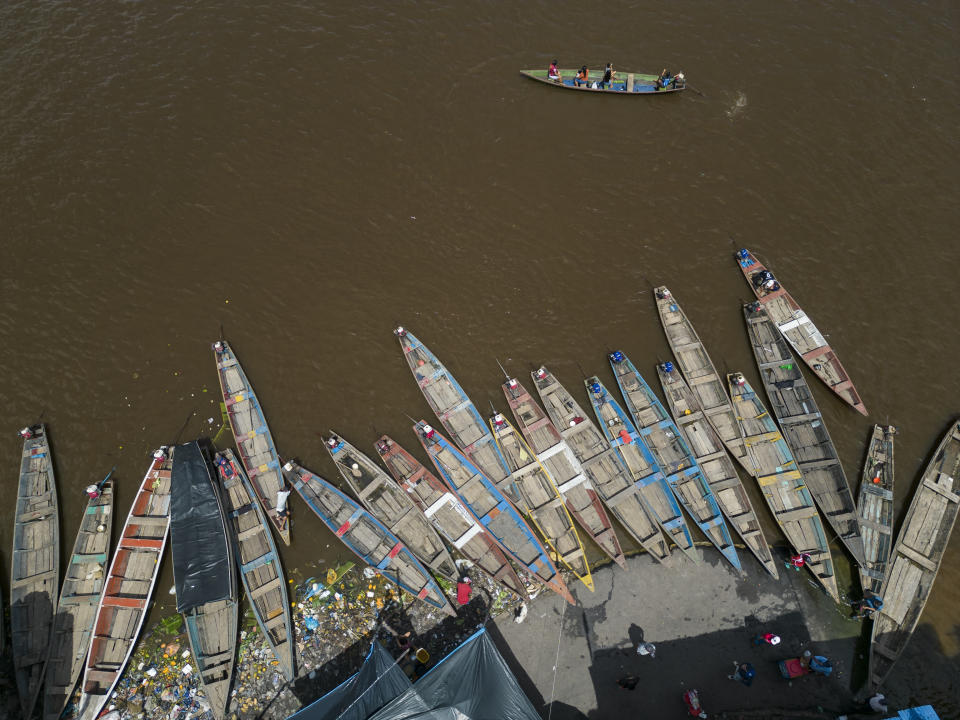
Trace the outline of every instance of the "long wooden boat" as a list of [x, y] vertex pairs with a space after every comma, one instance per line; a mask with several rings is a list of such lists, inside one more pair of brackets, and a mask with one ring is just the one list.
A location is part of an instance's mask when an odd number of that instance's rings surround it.
[[195, 666], [215, 718], [221, 720], [226, 714], [234, 668], [239, 619], [236, 576], [236, 562], [226, 514], [212, 466], [210, 441], [202, 440], [178, 445], [175, 452], [171, 483], [170, 541], [178, 610], [183, 616]]
[[798, 554], [806, 553], [811, 557], [806, 566], [835, 600], [839, 600], [832, 557], [822, 523], [809, 490], [790, 450], [769, 413], [742, 373], [728, 374], [729, 389], [737, 412], [738, 423], [752, 462], [757, 482], [774, 517], [790, 544]]
[[639, 434], [626, 412], [612, 397], [595, 375], [584, 381], [590, 399], [599, 425], [603, 428], [607, 441], [618, 450], [648, 508], [665, 532], [667, 537], [696, 562], [697, 558], [690, 532], [677, 500], [663, 474], [659, 471], [649, 450], [641, 443]]
[[656, 304], [668, 343], [685, 380], [694, 393], [708, 421], [722, 441], [733, 458], [749, 473], [753, 474], [753, 466], [747, 456], [747, 452], [737, 424], [737, 418], [726, 389], [726, 384], [721, 378], [693, 326], [668, 288], [661, 286], [654, 289]]
[[364, 562], [380, 575], [414, 597], [451, 616], [457, 615], [438, 583], [415, 555], [383, 524], [346, 494], [325, 480], [293, 461], [288, 461], [283, 467], [286, 478], [306, 503], [335, 535]]
[[12, 648], [15, 677], [24, 719], [32, 716], [43, 682], [53, 621], [57, 606], [59, 582], [59, 509], [51, 454], [45, 425], [40, 424], [20, 431], [24, 440], [15, 513], [14, 539], [11, 567], [10, 601]]
[[430, 350], [405, 328], [397, 327], [393, 332], [398, 338], [406, 360], [418, 384], [428, 403], [453, 441], [476, 466], [515, 504], [519, 503], [519, 498], [509, 478], [510, 474], [507, 464], [482, 416], [456, 380]]
[[394, 480], [366, 455], [339, 436], [331, 431], [331, 435], [323, 441], [342, 476], [361, 504], [389, 529], [431, 570], [453, 584], [458, 581], [458, 572], [450, 554], [436, 530], [408, 493], [401, 489]]
[[278, 492], [283, 488], [283, 476], [280, 460], [260, 403], [234, 353], [226, 341], [221, 340], [213, 344], [223, 397], [241, 461], [248, 477], [252, 483], [257, 497], [274, 530], [286, 545], [290, 544], [290, 522], [283, 523], [276, 510]]
[[647, 449], [679, 501], [703, 533], [738, 572], [743, 570], [730, 533], [712, 490], [678, 428], [650, 387], [627, 356], [619, 350], [610, 353], [608, 357], [617, 382], [639, 432], [639, 440]]
[[894, 493], [894, 445], [895, 427], [876, 425], [873, 430], [860, 483], [857, 512], [863, 538], [865, 561], [859, 569], [862, 588], [882, 597], [887, 565], [893, 543]]
[[763, 305], [758, 302], [745, 305], [743, 311], [749, 337], [760, 375], [772, 410], [818, 508], [859, 565], [864, 563], [864, 546], [852, 493], [837, 452], [813, 395], [793, 357], [789, 346], [772, 321]]
[[480, 520], [507, 555], [536, 580], [574, 604], [573, 598], [545, 548], [525, 521], [519, 511], [488, 477], [471, 461], [436, 430], [423, 421], [419, 421], [412, 428], [446, 485]]
[[595, 490], [613, 515], [640, 546], [661, 563], [669, 564], [670, 551], [656, 520], [649, 511], [638, 488], [633, 483], [631, 477], [618, 452], [608, 441], [566, 389], [547, 368], [542, 367], [530, 373], [547, 413], [577, 458]]
[[957, 477], [960, 472], [960, 422], [954, 421], [942, 440], [922, 476], [900, 530], [887, 567], [882, 609], [874, 613], [869, 668], [869, 684], [874, 688], [882, 685], [913, 634], [927, 601], [957, 519], [960, 496], [957, 492]]
[[449, 490], [445, 484], [389, 436], [383, 435], [375, 444], [376, 450], [399, 485], [453, 547], [491, 578], [522, 598], [528, 597], [527, 590], [493, 536], [487, 532], [476, 516]]
[[157, 450], [135, 497], [113, 556], [94, 624], [94, 633], [84, 667], [78, 717], [82, 720], [94, 720], [108, 700], [125, 668], [140, 632], [153, 592], [169, 532], [170, 489], [173, 449], [163, 448]]
[[43, 716], [45, 720], [57, 720], [63, 712], [78, 680], [89, 648], [97, 608], [104, 586], [110, 547], [114, 500], [112, 471], [96, 486], [97, 497], [89, 497], [68, 563], [54, 620], [46, 669]]
[[246, 595], [260, 629], [278, 662], [278, 667], [287, 679], [292, 681], [296, 674], [296, 648], [286, 580], [275, 542], [265, 515], [256, 500], [254, 491], [239, 462], [229, 448], [217, 454], [216, 461], [220, 484], [233, 534], [236, 560]]
[[554, 554], [590, 591], [594, 592], [594, 585], [587, 557], [573, 521], [568, 512], [562, 496], [545, 468], [520, 434], [501, 413], [496, 413], [490, 419], [490, 426], [498, 445], [507, 461], [526, 515], [531, 521]]
[[519, 428], [528, 444], [555, 484], [566, 505], [567, 510], [581, 528], [608, 556], [622, 567], [626, 567], [625, 558], [619, 541], [600, 498], [576, 456], [554, 424], [516, 378], [510, 378], [501, 386]]
[[779, 283], [770, 272], [746, 249], [740, 249], [735, 256], [744, 276], [757, 298], [765, 307], [770, 317], [784, 337], [817, 377], [844, 401], [863, 415], [867, 415], [867, 410], [844, 367], [822, 334], [794, 299]]
[[720, 507], [730, 524], [764, 568], [774, 577], [778, 577], [777, 561], [774, 559], [749, 496], [723, 443], [712, 426], [708, 421], [696, 395], [689, 387], [678, 370], [669, 361], [657, 365], [658, 375], [671, 412], [695, 458]]
[[658, 82], [660, 75], [625, 71], [617, 71], [616, 77], [604, 88], [599, 87], [599, 81], [603, 76], [603, 69], [597, 71], [592, 80], [579, 86], [574, 82], [579, 70], [573, 69], [560, 69], [560, 80], [554, 80], [549, 77], [548, 70], [533, 70], [520, 70], [520, 74], [530, 79], [566, 89], [597, 93], [608, 93], [624, 95], [655, 95], [679, 92], [685, 89], [685, 79], [683, 73], [672, 75], [666, 80], [667, 84], [664, 86], [663, 82]]

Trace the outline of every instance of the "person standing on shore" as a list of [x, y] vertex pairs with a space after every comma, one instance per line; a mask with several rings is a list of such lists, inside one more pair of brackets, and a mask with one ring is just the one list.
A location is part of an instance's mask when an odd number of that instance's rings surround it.
[[655, 659], [655, 644], [646, 642], [641, 642], [638, 646], [636, 653], [641, 656], [648, 656]]
[[763, 633], [755, 636], [752, 641], [754, 645], [767, 644], [773, 646], [780, 644], [780, 637], [772, 633]]
[[784, 564], [787, 569], [791, 568], [799, 572], [812, 558], [810, 554], [804, 552], [797, 555], [791, 556], [789, 562], [785, 562]]
[[756, 673], [754, 667], [749, 663], [741, 663], [734, 662], [735, 668], [734, 674], [726, 676], [732, 680], [736, 680], [749, 687], [751, 685]]

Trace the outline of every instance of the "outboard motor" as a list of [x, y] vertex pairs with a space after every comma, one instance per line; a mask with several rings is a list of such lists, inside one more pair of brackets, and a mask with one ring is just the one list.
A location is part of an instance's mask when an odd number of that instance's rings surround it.
[[609, 357], [613, 362], [618, 363], [622, 362], [625, 358], [624, 354], [620, 350], [609, 353]]

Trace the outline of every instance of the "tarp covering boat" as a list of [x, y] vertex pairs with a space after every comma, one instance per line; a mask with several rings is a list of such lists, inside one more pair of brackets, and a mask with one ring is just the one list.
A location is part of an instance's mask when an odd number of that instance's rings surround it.
[[235, 597], [235, 576], [232, 551], [225, 526], [221, 502], [211, 476], [207, 446], [195, 441], [177, 446], [174, 456], [171, 483], [171, 543], [178, 612], [184, 612], [209, 602]]

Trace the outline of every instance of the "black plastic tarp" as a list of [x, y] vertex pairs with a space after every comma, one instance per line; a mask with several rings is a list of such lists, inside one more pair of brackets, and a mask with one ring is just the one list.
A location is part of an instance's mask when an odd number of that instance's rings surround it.
[[207, 445], [199, 442], [190, 442], [175, 447], [172, 470], [170, 511], [171, 519], [171, 543], [178, 612], [186, 612], [205, 603], [236, 597], [236, 576], [232, 542], [229, 537], [220, 497], [211, 470]]

